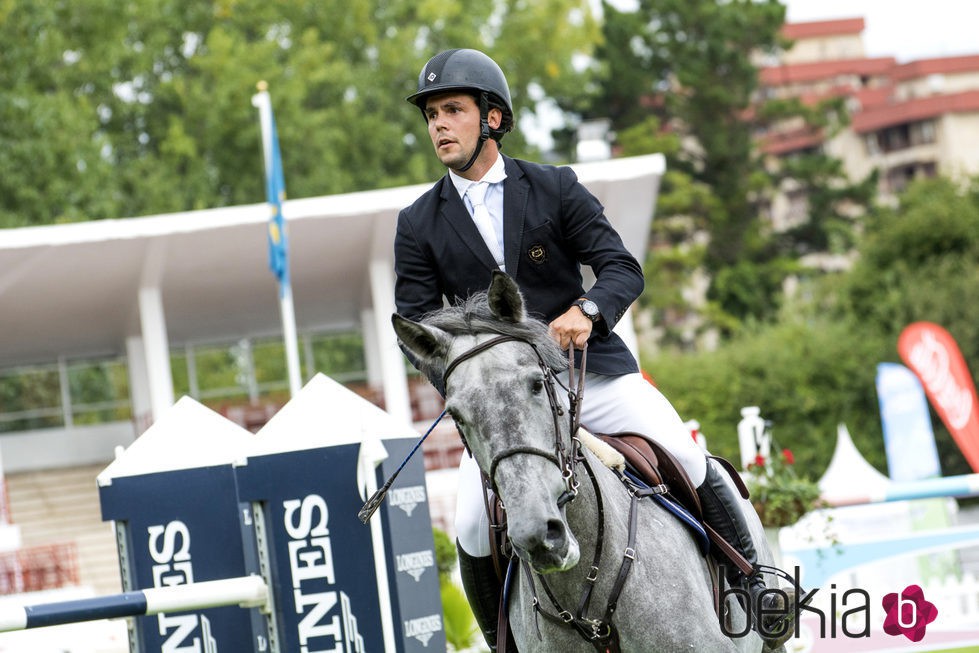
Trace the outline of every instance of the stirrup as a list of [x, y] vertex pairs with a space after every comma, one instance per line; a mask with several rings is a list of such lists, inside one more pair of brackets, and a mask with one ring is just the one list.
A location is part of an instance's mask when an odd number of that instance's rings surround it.
[[[790, 587], [780, 590], [792, 599], [785, 607], [784, 612], [770, 623], [762, 625], [760, 621], [760, 616], [752, 615], [756, 630], [765, 643], [765, 651], [772, 651], [782, 646], [792, 635], [795, 618], [801, 608], [807, 606], [813, 599], [818, 589], [806, 592], [796, 583], [795, 578], [783, 570], [773, 566], [758, 564], [754, 574], [768, 574], [787, 581]], [[766, 633], [779, 633], [778, 635], [766, 636]]]

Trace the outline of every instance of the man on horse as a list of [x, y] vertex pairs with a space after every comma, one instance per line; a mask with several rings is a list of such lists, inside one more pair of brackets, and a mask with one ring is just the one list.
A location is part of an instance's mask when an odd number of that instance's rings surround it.
[[[504, 73], [490, 57], [474, 49], [455, 49], [441, 52], [428, 61], [418, 76], [417, 91], [406, 99], [422, 110], [436, 155], [448, 173], [399, 215], [395, 240], [396, 304], [400, 315], [414, 320], [443, 306], [443, 297], [454, 303], [488, 287], [493, 270], [503, 270], [517, 282], [530, 313], [545, 319], [562, 348], [587, 346], [586, 386], [589, 400], [581, 406], [580, 423], [594, 433], [638, 432], [656, 441], [678, 460], [697, 489], [705, 520], [755, 565], [755, 547], [740, 507], [740, 500], [692, 438], [669, 401], [641, 375], [634, 357], [612, 328], [644, 289], [642, 267], [624, 246], [597, 199], [584, 188], [569, 167], [553, 167], [502, 156], [502, 138], [515, 126], [510, 93]], [[471, 457], [462, 456], [455, 523], [463, 584], [480, 628], [491, 647], [495, 647], [500, 584], [493, 566], [480, 470]], [[759, 573], [747, 578], [753, 606], [765, 604], [766, 611], [789, 610], [775, 594], [762, 594], [767, 585]], [[580, 265], [591, 266], [597, 281], [585, 292]]]

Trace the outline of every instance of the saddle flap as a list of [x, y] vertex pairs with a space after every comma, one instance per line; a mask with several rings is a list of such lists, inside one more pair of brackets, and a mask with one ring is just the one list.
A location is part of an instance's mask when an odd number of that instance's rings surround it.
[[654, 485], [664, 483], [670, 488], [670, 493], [699, 520], [702, 520], [702, 511], [696, 490], [682, 466], [670, 452], [658, 444], [636, 433], [627, 432], [612, 434], [599, 434], [598, 437], [623, 454], [628, 464], [646, 481]]
[[[746, 575], [754, 570], [742, 553], [728, 542], [712, 527], [704, 521], [698, 493], [683, 467], [671, 453], [659, 444], [635, 433], [623, 432], [615, 434], [601, 434], [597, 436], [624, 455], [629, 466], [633, 468], [644, 481], [653, 485], [664, 483], [669, 487], [669, 492], [703, 527], [716, 553], [730, 561]], [[725, 470], [742, 496], [748, 499], [748, 491], [742, 479], [728, 460], [715, 456], [708, 456]]]

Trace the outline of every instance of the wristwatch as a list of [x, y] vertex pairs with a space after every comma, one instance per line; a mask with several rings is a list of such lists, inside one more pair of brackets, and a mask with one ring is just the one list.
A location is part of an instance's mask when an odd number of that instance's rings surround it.
[[573, 305], [578, 306], [582, 313], [593, 322], [597, 322], [601, 317], [601, 315], [597, 305], [594, 301], [586, 298], [581, 298], [572, 303]]

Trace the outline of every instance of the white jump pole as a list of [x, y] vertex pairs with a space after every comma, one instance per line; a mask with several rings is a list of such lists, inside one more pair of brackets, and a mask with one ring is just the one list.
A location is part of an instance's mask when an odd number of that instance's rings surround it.
[[168, 612], [189, 611], [235, 605], [245, 608], [266, 607], [268, 603], [268, 587], [260, 575], [236, 578], [151, 588], [108, 596], [49, 603], [30, 606], [15, 606], [0, 608], [0, 632], [5, 632], [56, 625], [125, 617], [151, 615]]
[[823, 500], [832, 507], [840, 507], [856, 505], [944, 497], [966, 497], [979, 495], [979, 474], [970, 474], [935, 478], [916, 481], [895, 482], [878, 491], [860, 494], [858, 490], [851, 496], [824, 496]]

